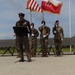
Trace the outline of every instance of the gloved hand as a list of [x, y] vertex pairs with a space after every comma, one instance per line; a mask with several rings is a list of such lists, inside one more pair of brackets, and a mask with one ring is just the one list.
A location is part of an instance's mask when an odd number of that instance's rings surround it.
[[14, 32], [13, 35], [14, 36], [16, 36]]
[[30, 34], [33, 36], [34, 36], [34, 34]]
[[61, 38], [61, 41], [63, 41], [63, 38]]
[[47, 35], [43, 35], [44, 39], [46, 36]]
[[49, 35], [47, 34], [43, 35], [44, 38]]
[[23, 25], [27, 25], [27, 22], [24, 22]]
[[53, 32], [56, 33], [56, 31]]

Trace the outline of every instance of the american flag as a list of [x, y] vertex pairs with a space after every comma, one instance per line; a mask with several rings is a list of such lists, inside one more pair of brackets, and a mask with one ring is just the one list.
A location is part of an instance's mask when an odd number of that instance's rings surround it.
[[32, 11], [36, 11], [41, 13], [42, 11], [41, 6], [40, 8], [39, 4], [36, 4], [38, 3], [34, 0], [28, 0], [26, 5], [26, 9], [30, 9]]

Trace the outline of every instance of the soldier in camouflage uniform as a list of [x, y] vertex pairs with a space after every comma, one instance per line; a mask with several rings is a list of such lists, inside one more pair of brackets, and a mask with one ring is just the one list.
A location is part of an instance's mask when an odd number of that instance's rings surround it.
[[39, 36], [39, 32], [34, 28], [34, 23], [31, 23], [31, 36], [29, 37], [29, 41], [30, 45], [31, 55], [32, 57], [36, 57], [37, 44], [37, 37]]
[[41, 23], [42, 27], [41, 25], [38, 29], [40, 32], [40, 41], [42, 53], [42, 57], [47, 57], [48, 55], [47, 56], [48, 50], [48, 38], [50, 34], [50, 28], [46, 26], [45, 25], [45, 21], [42, 21]]
[[61, 49], [62, 43], [64, 36], [63, 28], [60, 26], [59, 27], [59, 23], [58, 19], [55, 23], [55, 26], [54, 26], [52, 31], [54, 35], [54, 40], [56, 51], [56, 56], [60, 56], [61, 54]]
[[[16, 27], [27, 27], [28, 31], [29, 32], [27, 33], [26, 33], [22, 36], [20, 36], [16, 35], [16, 44], [20, 54], [20, 58], [19, 62], [24, 62], [24, 57], [23, 53], [24, 49], [23, 51], [23, 46], [25, 47], [27, 58], [29, 63], [30, 62], [31, 62], [30, 48], [29, 46], [28, 33], [30, 34], [31, 36], [31, 30], [29, 21], [25, 20], [24, 17], [25, 14], [21, 13], [17, 14], [19, 15], [19, 18], [20, 20], [16, 22]], [[22, 35], [22, 34], [21, 33], [21, 35]]]

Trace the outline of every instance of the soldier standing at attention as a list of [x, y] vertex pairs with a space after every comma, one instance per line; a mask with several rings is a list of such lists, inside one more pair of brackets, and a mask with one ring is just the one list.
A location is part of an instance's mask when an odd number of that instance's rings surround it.
[[43, 25], [38, 28], [40, 32], [40, 41], [42, 53], [42, 57], [47, 57], [48, 49], [48, 40], [50, 33], [50, 28], [45, 25], [45, 21], [43, 21], [42, 20], [41, 25]]
[[[18, 46], [17, 44], [20, 54], [20, 58], [19, 62], [24, 62], [23, 48], [24, 45], [25, 48], [28, 61], [29, 62], [31, 62], [30, 47], [29, 46], [28, 33], [27, 33], [23, 36], [16, 36], [17, 42]], [[17, 14], [19, 15], [19, 18], [20, 20], [16, 22], [16, 27], [27, 27], [28, 29], [29, 34], [31, 35], [31, 30], [29, 21], [25, 20], [24, 17], [25, 14], [21, 13]]]
[[34, 23], [31, 23], [31, 36], [29, 37], [29, 41], [30, 45], [31, 55], [32, 57], [36, 57], [37, 45], [37, 37], [39, 36], [39, 32], [34, 28]]
[[63, 28], [60, 26], [59, 25], [59, 21], [58, 19], [55, 23], [55, 26], [54, 26], [52, 31], [54, 35], [54, 40], [56, 51], [56, 56], [60, 56], [61, 54], [61, 49], [62, 43], [64, 36]]

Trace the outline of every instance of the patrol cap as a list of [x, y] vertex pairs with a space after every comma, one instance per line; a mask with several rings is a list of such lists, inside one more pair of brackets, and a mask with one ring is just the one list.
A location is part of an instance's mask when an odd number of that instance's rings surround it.
[[20, 18], [20, 16], [24, 17], [25, 14], [24, 13], [20, 13], [18, 14]]
[[43, 20], [41, 23], [42, 24], [43, 22], [45, 26], [46, 22]]
[[56, 20], [56, 23], [60, 21], [58, 20]]
[[34, 25], [34, 23], [31, 23], [31, 25]]

